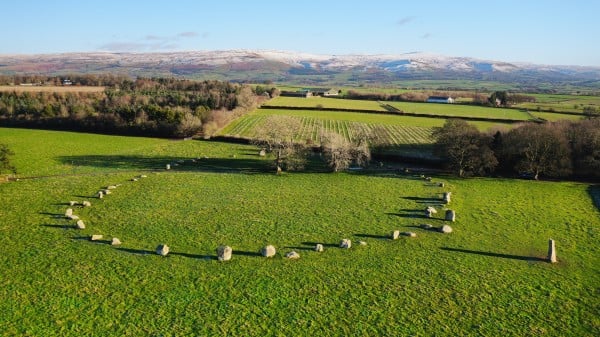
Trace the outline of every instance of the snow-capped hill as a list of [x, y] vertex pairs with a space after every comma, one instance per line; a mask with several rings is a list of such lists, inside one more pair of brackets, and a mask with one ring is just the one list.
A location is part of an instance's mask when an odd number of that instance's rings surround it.
[[272, 79], [285, 80], [300, 77], [304, 79], [321, 74], [347, 73], [355, 80], [365, 79], [380, 81], [394, 80], [394, 78], [443, 79], [486, 79], [492, 77], [496, 80], [527, 81], [543, 80], [596, 81], [600, 80], [600, 67], [561, 66], [539, 65], [523, 63], [512, 63], [463, 57], [453, 57], [423, 52], [415, 52], [392, 55], [388, 54], [370, 55], [361, 54], [347, 55], [327, 55], [275, 50], [241, 50], [197, 51], [158, 53], [112, 53], [104, 52], [27, 55], [0, 55], [0, 74], [49, 74], [114, 72], [127, 73], [133, 76], [186, 76], [199, 77], [206, 75], [232, 80], [257, 80]]

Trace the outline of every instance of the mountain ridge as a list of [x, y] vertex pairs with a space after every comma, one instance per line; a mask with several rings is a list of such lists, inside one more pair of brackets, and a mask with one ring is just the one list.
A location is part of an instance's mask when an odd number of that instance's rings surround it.
[[427, 52], [414, 52], [399, 54], [354, 54], [332, 55], [274, 50], [259, 50], [236, 49], [230, 50], [143, 53], [123, 52], [82, 52], [43, 54], [0, 54], [0, 75], [55, 75], [73, 73], [91, 73], [114, 72], [137, 76], [170, 76], [196, 78], [202, 77], [248, 81], [272, 80], [343, 81], [359, 80], [387, 82], [399, 80], [418, 79], [469, 79], [526, 82], [537, 81], [600, 82], [600, 67], [569, 65], [544, 65], [522, 62], [508, 62], [465, 57], [446, 56]]

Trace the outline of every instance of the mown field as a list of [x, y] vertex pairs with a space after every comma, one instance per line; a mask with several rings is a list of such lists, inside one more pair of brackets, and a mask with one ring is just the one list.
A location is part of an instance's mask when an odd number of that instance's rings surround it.
[[[99, 335], [148, 336], [213, 335], [259, 336], [325, 335], [334, 336], [395, 335], [432, 336], [597, 336], [600, 332], [598, 287], [599, 267], [598, 233], [600, 212], [590, 196], [600, 194], [598, 187], [581, 183], [486, 179], [459, 180], [435, 175], [432, 182], [445, 182], [444, 189], [421, 179], [418, 173], [400, 174], [384, 171], [333, 174], [305, 172], [280, 176], [262, 172], [266, 164], [251, 146], [201, 141], [177, 141], [0, 128], [0, 143], [7, 143], [17, 153], [14, 160], [21, 177], [52, 176], [0, 184], [0, 213], [3, 248], [0, 287], [0, 335], [63, 336]], [[453, 191], [451, 207], [458, 214], [453, 233], [446, 235], [414, 227], [421, 223], [444, 224], [440, 192]], [[77, 232], [63, 216], [69, 200], [90, 200], [93, 207], [74, 210], [86, 223], [88, 228]], [[234, 248], [233, 260], [223, 263], [215, 260], [215, 247], [226, 243]], [[559, 264], [544, 262], [549, 237], [557, 241]], [[394, 229], [417, 232], [417, 237], [391, 241], [386, 236]], [[271, 260], [256, 255], [264, 244], [275, 244], [279, 253]], [[91, 197], [100, 187], [122, 184], [102, 200]], [[171, 246], [171, 255], [162, 258], [152, 252], [160, 242]], [[441, 210], [434, 219], [423, 219], [420, 214], [428, 204]], [[351, 238], [355, 244], [348, 251], [335, 247], [341, 238]], [[300, 260], [287, 260], [282, 256], [293, 249], [301, 254]], [[183, 163], [170, 171], [162, 170], [166, 161]], [[87, 240], [90, 234], [104, 234], [104, 240], [95, 243]], [[311, 250], [317, 241], [327, 246], [322, 254]], [[115, 236], [124, 243], [118, 248], [106, 243]], [[134, 183], [129, 179], [142, 173], [149, 176]]]

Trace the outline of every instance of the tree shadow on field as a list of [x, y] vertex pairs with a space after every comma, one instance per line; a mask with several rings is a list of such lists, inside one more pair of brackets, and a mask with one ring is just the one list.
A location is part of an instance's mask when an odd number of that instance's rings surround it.
[[593, 203], [600, 212], [600, 185], [590, 185], [587, 189], [588, 194], [589, 194], [592, 199]]
[[76, 166], [85, 166], [98, 168], [140, 170], [165, 170], [168, 163], [173, 171], [182, 171], [191, 172], [195, 171], [204, 172], [227, 173], [255, 173], [270, 172], [269, 162], [264, 160], [248, 158], [186, 158], [170, 156], [152, 156], [130, 155], [83, 155], [79, 156], [60, 156], [55, 159], [61, 163]]
[[526, 261], [530, 261], [547, 262], [547, 259], [538, 257], [522, 256], [506, 254], [489, 252], [479, 251], [464, 249], [446, 247], [442, 247], [439, 249], [447, 251], [465, 253], [493, 257], [518, 260]]

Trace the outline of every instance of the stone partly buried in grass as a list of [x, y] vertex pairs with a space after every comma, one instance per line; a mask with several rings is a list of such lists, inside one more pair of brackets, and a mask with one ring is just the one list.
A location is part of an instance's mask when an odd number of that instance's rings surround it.
[[297, 252], [293, 251], [289, 252], [285, 255], [286, 258], [291, 259], [299, 259], [300, 257], [300, 256]]
[[99, 234], [95, 234], [90, 236], [90, 241], [98, 241], [103, 239], [103, 235]]
[[168, 245], [164, 244], [161, 244], [157, 246], [156, 251], [157, 254], [163, 256], [167, 256], [169, 252], [170, 249]]
[[121, 245], [121, 241], [117, 238], [112, 238], [111, 243], [112, 246], [116, 246]]
[[227, 261], [231, 260], [233, 251], [231, 247], [229, 246], [222, 245], [218, 247], [217, 246], [216, 252], [218, 261]]

